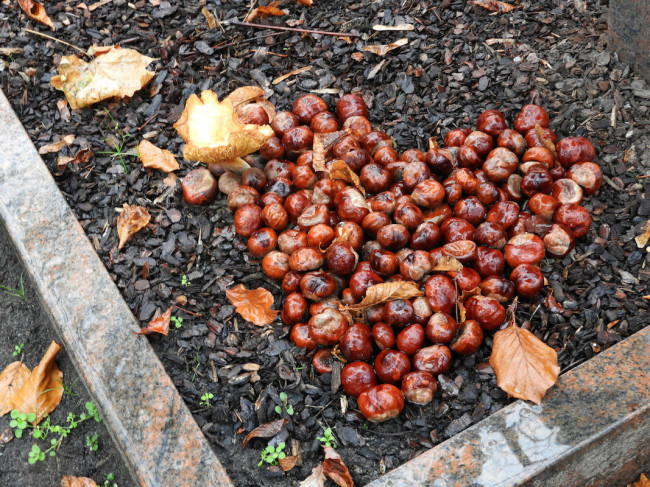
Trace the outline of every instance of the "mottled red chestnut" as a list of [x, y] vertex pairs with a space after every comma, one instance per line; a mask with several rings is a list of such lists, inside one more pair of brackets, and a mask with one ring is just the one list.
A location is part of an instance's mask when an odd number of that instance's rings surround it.
[[265, 224], [267, 226], [278, 232], [284, 230], [288, 223], [288, 215], [282, 204], [278, 203], [274, 203], [264, 207], [261, 213], [261, 217]]
[[433, 345], [421, 349], [414, 355], [412, 360], [414, 370], [426, 371], [435, 376], [446, 372], [451, 368], [452, 360], [450, 349], [444, 345]]
[[300, 125], [300, 123], [296, 115], [288, 111], [282, 111], [277, 113], [275, 118], [271, 123], [271, 128], [274, 130], [276, 137], [281, 138], [285, 132]]
[[325, 348], [316, 352], [312, 360], [312, 363], [314, 367], [319, 374], [332, 373], [332, 365], [336, 359], [329, 348]]
[[425, 405], [431, 402], [437, 389], [437, 385], [435, 377], [430, 373], [422, 371], [414, 371], [405, 375], [403, 379], [401, 389], [407, 401], [420, 405]]
[[262, 211], [258, 205], [248, 204], [237, 209], [234, 218], [234, 225], [236, 233], [241, 236], [247, 238], [251, 236], [253, 232], [261, 228], [262, 226], [262, 220], [261, 215]]
[[292, 293], [287, 296], [283, 307], [282, 318], [284, 323], [291, 325], [301, 322], [307, 310], [307, 300], [299, 293]]
[[457, 147], [461, 146], [464, 142], [467, 136], [471, 133], [470, 129], [463, 128], [461, 129], [454, 129], [446, 134], [443, 143], [444, 147]]
[[358, 260], [358, 255], [348, 242], [335, 242], [327, 249], [326, 258], [328, 269], [335, 274], [343, 276], [351, 273], [356, 267]]
[[431, 307], [434, 312], [443, 312], [449, 314], [451, 314], [456, 304], [457, 298], [457, 293], [453, 282], [448, 277], [440, 275], [435, 275], [426, 280], [425, 286], [425, 293]]
[[349, 116], [343, 123], [342, 129], [347, 131], [351, 135], [356, 138], [360, 140], [366, 135], [372, 131], [371, 124], [365, 116], [357, 116]]
[[489, 297], [493, 297], [503, 304], [512, 300], [515, 296], [515, 286], [511, 281], [501, 276], [492, 276], [487, 278], [480, 284], [480, 288], [483, 295]]
[[540, 269], [530, 264], [520, 264], [514, 269], [510, 275], [510, 279], [515, 285], [517, 295], [526, 298], [532, 298], [539, 294], [543, 288], [544, 284], [544, 278]]
[[377, 346], [381, 350], [390, 349], [394, 347], [396, 342], [396, 339], [394, 331], [392, 327], [386, 323], [380, 322], [374, 324], [371, 330], [372, 336]]
[[348, 321], [340, 312], [329, 307], [319, 314], [311, 317], [308, 323], [310, 335], [317, 344], [324, 345], [334, 345], [338, 343], [348, 328]]
[[480, 347], [484, 339], [484, 333], [479, 323], [473, 320], [465, 320], [460, 326], [458, 335], [450, 346], [451, 350], [461, 355], [470, 355], [476, 352]]
[[569, 204], [569, 203], [578, 204], [583, 200], [583, 190], [574, 180], [567, 178], [560, 178], [553, 183], [551, 195], [555, 198], [560, 205]]
[[533, 195], [528, 202], [530, 211], [536, 215], [539, 215], [549, 220], [551, 220], [558, 205], [557, 200], [553, 196], [541, 193]]
[[451, 342], [456, 335], [458, 328], [456, 320], [450, 315], [446, 313], [439, 312], [432, 315], [426, 326], [425, 332], [428, 339], [434, 344], [447, 344]]
[[410, 356], [419, 350], [424, 342], [425, 334], [424, 328], [419, 324], [415, 323], [408, 326], [398, 333], [397, 340], [396, 342], [398, 350], [402, 351]]
[[315, 271], [306, 273], [301, 279], [300, 284], [300, 290], [304, 297], [313, 301], [319, 301], [332, 295], [336, 290], [336, 282], [332, 276], [328, 272]]
[[283, 252], [290, 255], [297, 250], [308, 246], [307, 234], [298, 230], [290, 229], [281, 233], [278, 239], [278, 245]]
[[290, 262], [291, 270], [298, 272], [304, 272], [314, 270], [320, 268], [324, 262], [324, 258], [322, 253], [319, 249], [311, 247], [306, 247], [295, 250], [291, 255]]
[[545, 252], [544, 243], [538, 236], [531, 233], [522, 233], [511, 238], [505, 246], [504, 251], [505, 258], [507, 262], [511, 267], [515, 267], [521, 264], [535, 264], [539, 262], [544, 258]]
[[287, 272], [282, 280], [282, 288], [285, 294], [289, 294], [298, 291], [300, 288], [300, 282], [302, 278], [301, 274], [294, 271]]
[[404, 279], [418, 282], [431, 271], [431, 264], [428, 253], [422, 250], [417, 250], [412, 252], [404, 258], [400, 264], [400, 272]]
[[251, 255], [256, 258], [260, 258], [275, 249], [277, 245], [277, 236], [276, 232], [269, 228], [263, 228], [254, 232], [253, 232], [248, 241], [248, 249]]
[[277, 137], [271, 137], [265, 141], [265, 142], [260, 148], [260, 154], [264, 159], [268, 160], [279, 159], [283, 157], [285, 153], [285, 148], [282, 143], [281, 139]]
[[560, 206], [556, 211], [553, 222], [564, 225], [570, 229], [574, 238], [580, 238], [587, 234], [591, 225], [591, 217], [588, 211], [584, 208], [576, 204], [566, 204]]
[[460, 240], [448, 243], [443, 246], [443, 254], [454, 258], [463, 264], [466, 265], [472, 262], [477, 257], [477, 246], [475, 242], [471, 240]]
[[505, 309], [496, 299], [489, 297], [479, 295], [472, 296], [466, 300], [464, 304], [467, 318], [478, 322], [484, 330], [491, 331], [500, 327], [505, 322]]
[[316, 114], [328, 111], [327, 104], [319, 96], [312, 94], [306, 94], [297, 98], [294, 102], [292, 108], [292, 113], [297, 116], [301, 123], [309, 125]]
[[339, 127], [338, 121], [335, 115], [329, 112], [325, 111], [317, 114], [311, 119], [310, 126], [311, 130], [315, 133], [330, 133], [338, 131]]
[[307, 126], [299, 126], [286, 131], [282, 138], [282, 144], [288, 151], [299, 152], [307, 150], [311, 148], [313, 141], [314, 134]]
[[[448, 271], [447, 274], [457, 285], [460, 291], [470, 291], [476, 288], [480, 285], [481, 281], [481, 277], [478, 272], [473, 269], [469, 267], [464, 267], [459, 271]], [[478, 253], [478, 247], [477, 250]]]
[[501, 275], [505, 267], [505, 262], [503, 254], [497, 249], [482, 246], [478, 246], [477, 249], [476, 257], [473, 262], [474, 269], [479, 273], [482, 278], [485, 278], [496, 275]]
[[371, 330], [368, 325], [362, 322], [356, 322], [351, 325], [340, 340], [340, 350], [343, 355], [348, 361], [363, 360], [368, 360], [372, 355], [373, 350]]
[[497, 223], [483, 222], [477, 228], [474, 235], [474, 239], [477, 244], [501, 250], [507, 242], [507, 235], [502, 226]]
[[411, 236], [406, 226], [399, 224], [394, 224], [390, 225], [386, 225], [377, 232], [377, 239], [383, 248], [392, 251], [398, 250], [406, 246]]
[[589, 195], [595, 193], [601, 186], [603, 178], [603, 174], [601, 168], [596, 164], [592, 162], [578, 162], [570, 167], [566, 173], [566, 177], [576, 182], [583, 190], [585, 194]]
[[383, 317], [385, 322], [392, 326], [401, 328], [412, 322], [414, 317], [414, 310], [412, 304], [407, 300], [398, 299], [399, 300], [390, 301], [384, 304], [383, 313]]
[[382, 422], [398, 416], [402, 412], [404, 405], [404, 397], [400, 389], [390, 384], [379, 384], [363, 392], [358, 398], [358, 405], [361, 412], [367, 420], [374, 422]]
[[478, 117], [477, 124], [477, 130], [488, 134], [494, 137], [496, 137], [502, 133], [507, 127], [506, 119], [503, 113], [497, 110], [486, 110]]
[[314, 350], [318, 344], [314, 341], [309, 334], [308, 323], [298, 323], [292, 327], [290, 335], [290, 339], [296, 346], [301, 348], [305, 348], [309, 350]]
[[548, 232], [544, 235], [543, 240], [547, 253], [554, 257], [560, 258], [565, 256], [574, 248], [574, 238], [570, 229], [563, 225], [559, 224], [553, 224]]
[[336, 112], [339, 119], [342, 123], [352, 116], [360, 116], [367, 119], [369, 115], [367, 107], [362, 97], [356, 94], [344, 94], [339, 100], [336, 105]]
[[502, 228], [506, 230], [516, 223], [519, 216], [519, 205], [511, 201], [506, 202], [498, 202], [489, 210], [486, 216], [486, 222], [493, 223], [499, 224]]
[[183, 178], [182, 183], [183, 197], [187, 203], [195, 205], [206, 205], [213, 201], [216, 196], [218, 187], [217, 181], [208, 169], [201, 167], [191, 171]]
[[345, 392], [352, 397], [358, 398], [361, 394], [377, 384], [377, 380], [376, 375], [371, 365], [361, 361], [355, 361], [344, 366], [341, 372], [341, 384]]
[[595, 158], [595, 150], [590, 141], [583, 137], [567, 137], [557, 142], [556, 149], [559, 161], [565, 168], [579, 162], [592, 162]]
[[411, 362], [407, 354], [402, 351], [387, 349], [380, 352], [375, 359], [374, 366], [379, 381], [383, 383], [399, 384], [405, 374], [411, 371]]
[[511, 151], [520, 157], [524, 152], [526, 145], [524, 137], [518, 132], [514, 130], [510, 129], [506, 129], [500, 133], [497, 139], [497, 146], [505, 148]]
[[545, 128], [549, 126], [549, 117], [546, 111], [542, 107], [532, 104], [524, 105], [514, 121], [514, 127], [519, 133], [524, 134], [529, 130], [534, 129], [536, 125], [540, 125], [540, 127]]
[[374, 285], [382, 283], [383, 279], [377, 274], [371, 270], [358, 270], [351, 275], [349, 282], [349, 287], [351, 290], [353, 296], [357, 299], [362, 299], [365, 295], [368, 288]]
[[265, 255], [262, 264], [263, 272], [270, 278], [276, 280], [282, 280], [290, 270], [290, 259], [288, 255], [278, 251], [272, 251]]
[[461, 240], [473, 240], [476, 228], [466, 220], [461, 218], [453, 217], [447, 219], [441, 224], [440, 229], [442, 233], [443, 239], [446, 243], [450, 243]]

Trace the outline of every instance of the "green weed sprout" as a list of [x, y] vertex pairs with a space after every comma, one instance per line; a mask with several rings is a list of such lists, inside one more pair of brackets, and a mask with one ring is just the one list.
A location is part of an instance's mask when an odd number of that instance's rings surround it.
[[258, 464], [258, 467], [262, 466], [264, 463], [268, 463], [270, 465], [277, 465], [279, 459], [283, 459], [287, 456], [283, 451], [286, 445], [283, 441], [275, 448], [269, 444], [261, 453], [261, 460]]
[[328, 428], [324, 430], [323, 436], [318, 438], [318, 439], [323, 445], [328, 447], [335, 448], [337, 447], [335, 438], [334, 437], [332, 433], [332, 429], [329, 427]]
[[[286, 393], [284, 392], [280, 392], [279, 396], [283, 403], [284, 408], [288, 415], [293, 415], [294, 411], [293, 406], [286, 401], [288, 401], [288, 397]], [[283, 407], [278, 405], [276, 405], [275, 410], [277, 414], [281, 415], [282, 413]]]
[[187, 275], [184, 274], [181, 279], [181, 285], [185, 287], [189, 286], [191, 283], [188, 279]]
[[16, 357], [22, 353], [22, 350], [24, 346], [24, 343], [21, 343], [17, 345], [14, 345], [14, 350], [12, 354], [12, 356]]
[[200, 405], [204, 407], [211, 407], [211, 405], [210, 400], [214, 398], [213, 394], [209, 392], [205, 392], [201, 397]]
[[180, 329], [182, 325], [183, 319], [183, 318], [172, 316], [170, 319], [171, 321], [174, 325], [176, 329]]
[[8, 287], [9, 286], [0, 285], [0, 289], [7, 294], [12, 296], [19, 297], [25, 300], [27, 300], [25, 293], [23, 279], [23, 275], [21, 272], [20, 279], [20, 289], [16, 288]]

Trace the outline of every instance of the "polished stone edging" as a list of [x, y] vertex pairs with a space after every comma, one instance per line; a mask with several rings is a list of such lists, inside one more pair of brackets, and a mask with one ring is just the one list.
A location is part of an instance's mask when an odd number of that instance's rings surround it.
[[[107, 425], [138, 481], [144, 486], [233, 486], [146, 340], [131, 333], [139, 327], [1, 91], [0, 93], [0, 216], [57, 327], [68, 352], [104, 414]], [[484, 486], [617, 486], [633, 481], [641, 471], [650, 472], [650, 326], [562, 376], [539, 407], [520, 400], [371, 483], [368, 487], [419, 486], [447, 487]]]
[[106, 424], [137, 481], [143, 486], [193, 487], [199, 485], [207, 487], [233, 485], [146, 339], [132, 333], [140, 327], [127, 306], [9, 104], [0, 90], [0, 218], [33, 280], [73, 363], [102, 411]]

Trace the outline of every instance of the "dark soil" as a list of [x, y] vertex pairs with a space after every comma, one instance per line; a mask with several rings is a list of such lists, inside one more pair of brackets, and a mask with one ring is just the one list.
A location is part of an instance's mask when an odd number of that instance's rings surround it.
[[[0, 486], [59, 486], [62, 476], [71, 475], [91, 478], [102, 486], [109, 473], [113, 473], [117, 484], [121, 487], [135, 486], [131, 475], [104, 425], [93, 420], [88, 420], [79, 424], [62, 443], [54, 458], [48, 457], [43, 461], [32, 465], [28, 464], [29, 453], [33, 444], [38, 444], [43, 451], [50, 446], [25, 434], [20, 438], [14, 438], [6, 443], [0, 439]], [[15, 360], [22, 360], [31, 370], [37, 365], [53, 340], [61, 342], [51, 325], [50, 318], [42, 307], [37, 293], [15, 252], [1, 221], [0, 224], [0, 285], [20, 289], [20, 279], [22, 274], [26, 300], [0, 291], [0, 335], [4, 339], [0, 349], [0, 370]], [[64, 348], [57, 355], [56, 361], [63, 374], [63, 382], [72, 394], [64, 393], [62, 401], [50, 415], [52, 424], [65, 425], [68, 412], [78, 416], [85, 411], [85, 403], [92, 400], [83, 383], [79, 378]], [[10, 419], [7, 415], [0, 419], [0, 438], [12, 431], [9, 427]], [[86, 436], [98, 435], [98, 448], [94, 453], [86, 445]], [[24, 344], [20, 355], [13, 357], [14, 345]]]
[[[451, 372], [439, 378], [439, 391], [429, 407], [407, 406], [399, 419], [378, 425], [366, 423], [352, 400], [333, 387], [330, 375], [318, 376], [311, 367], [310, 356], [292, 346], [279, 318], [271, 329], [262, 330], [241, 319], [225, 298], [224, 290], [235, 284], [269, 288], [281, 308], [281, 287], [266, 278], [232, 228], [233, 217], [223, 197], [206, 208], [187, 206], [178, 187], [167, 190], [162, 173], [145, 170], [134, 157], [126, 156], [127, 175], [118, 160], [97, 153], [110, 150], [105, 139], [121, 136], [111, 126], [107, 108], [127, 138], [128, 149], [144, 138], [181, 156], [182, 140], [172, 128], [190, 94], [209, 88], [224, 96], [238, 86], [254, 84], [264, 87], [279, 110], [288, 108], [297, 96], [315, 89], [333, 107], [338, 97], [319, 90], [362, 93], [370, 109], [370, 120], [394, 137], [400, 150], [426, 147], [430, 135], [440, 140], [451, 127], [472, 127], [483, 109], [502, 109], [510, 123], [523, 104], [537, 102], [549, 111], [552, 129], [561, 137], [583, 135], [593, 142], [606, 179], [600, 191], [582, 204], [593, 214], [593, 228], [566, 259], [546, 261], [542, 268], [564, 312], [554, 314], [542, 304], [544, 296], [519, 306], [518, 321], [531, 320], [531, 330], [558, 351], [561, 368], [565, 372], [647, 325], [649, 272], [645, 269], [647, 256], [633, 240], [650, 216], [650, 203], [645, 197], [650, 185], [649, 91], [645, 82], [606, 48], [606, 2], [544, 0], [522, 2], [509, 14], [495, 15], [464, 0], [348, 3], [316, 0], [310, 9], [285, 1], [288, 17], [258, 21], [279, 25], [304, 17], [304, 28], [362, 33], [358, 39], [257, 30], [229, 25], [224, 21], [244, 18], [250, 2], [160, 2], [160, 7], [117, 0], [90, 13], [63, 3], [46, 7], [57, 26], [56, 37], [77, 46], [121, 44], [156, 58], [157, 75], [151, 85], [126, 102], [103, 104], [68, 114], [56, 108], [63, 95], [48, 85], [61, 56], [73, 50], [20, 30], [29, 23], [14, 2], [0, 5], [0, 44], [25, 49], [0, 65], [0, 83], [37, 147], [70, 133], [78, 137], [64, 155], [89, 146], [97, 155], [87, 164], [58, 173], [54, 154], [44, 158], [134, 314], [143, 324], [175, 302], [190, 313], [174, 310], [184, 323], [167, 337], [150, 337], [151, 343], [236, 485], [297, 485], [322, 458], [318, 437], [331, 425], [354, 481], [361, 486], [508, 404], [488, 365], [491, 339], [472, 357], [455, 359]], [[284, 441], [301, 454], [301, 464], [288, 473], [256, 466], [266, 440], [255, 440], [242, 450], [243, 434], [273, 418], [283, 390], [296, 411], [275, 441]], [[116, 211], [124, 203], [144, 205], [152, 213], [152, 224], [117, 252]], [[364, 52], [362, 62], [350, 57], [365, 45], [390, 43], [404, 36], [411, 42], [383, 57]], [[407, 22], [415, 25], [415, 31], [376, 33], [373, 24], [394, 25]], [[209, 29], [200, 8], [206, 6], [222, 21], [222, 28]], [[274, 85], [271, 80], [305, 65], [312, 69]], [[200, 396], [207, 391], [214, 393], [213, 408], [200, 407]], [[183, 176], [193, 167], [185, 161], [178, 175]], [[181, 285], [184, 274], [191, 284]]]

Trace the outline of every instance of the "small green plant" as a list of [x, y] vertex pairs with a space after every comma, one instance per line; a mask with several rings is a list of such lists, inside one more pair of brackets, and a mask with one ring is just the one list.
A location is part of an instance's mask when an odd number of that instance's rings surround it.
[[105, 482], [100, 486], [103, 487], [118, 487], [118, 484], [113, 481], [115, 477], [113, 473], [109, 473], [106, 478]]
[[[42, 452], [37, 444], [33, 444], [31, 450], [29, 453], [28, 464], [34, 464], [38, 461], [44, 461], [46, 452]], [[56, 454], [53, 450], [50, 453], [52, 457]], [[56, 444], [56, 440], [52, 439], [53, 444]]]
[[336, 441], [332, 433], [332, 431], [331, 427], [328, 427], [328, 428], [324, 430], [323, 436], [318, 438], [318, 439], [323, 445], [328, 447], [335, 448], [337, 447]]
[[292, 404], [288, 404], [288, 397], [286, 393], [281, 391], [279, 395], [280, 399], [284, 402], [282, 406], [276, 405], [275, 410], [280, 416], [282, 413], [283, 407], [284, 407], [285, 412], [286, 411], [288, 415], [293, 415], [294, 411]]
[[209, 392], [205, 392], [201, 397], [200, 405], [204, 407], [206, 407], [210, 408], [211, 406], [210, 400], [214, 398], [213, 394]]
[[129, 138], [135, 139], [135, 136], [131, 134], [127, 134], [119, 128], [119, 123], [114, 119], [109, 110], [105, 108], [104, 110], [112, 121], [111, 129], [115, 131], [120, 140], [115, 140], [112, 138], [105, 138], [104, 140], [109, 146], [113, 145], [113, 151], [100, 151], [99, 154], [109, 155], [113, 159], [119, 159], [125, 174], [127, 173], [127, 168], [124, 159], [125, 156], [133, 156], [138, 157], [139, 155], [138, 151], [126, 151], [124, 150]]
[[182, 325], [183, 319], [183, 318], [172, 316], [170, 319], [171, 321], [174, 325], [176, 329], [180, 329]]
[[195, 381], [198, 370], [198, 369], [201, 365], [200, 354], [199, 356], [200, 348], [201, 347], [197, 347], [194, 357], [195, 364], [193, 376], [191, 380], [191, 383]]
[[186, 287], [192, 284], [191, 283], [188, 279], [187, 275], [184, 274], [181, 279], [181, 285], [185, 287]]
[[20, 279], [20, 289], [16, 288], [8, 287], [9, 286], [0, 285], [0, 289], [7, 294], [12, 296], [19, 297], [25, 300], [27, 300], [25, 293], [23, 279], [23, 275], [21, 272]]
[[275, 448], [269, 444], [261, 453], [261, 460], [258, 464], [258, 467], [262, 466], [265, 462], [271, 465], [277, 465], [279, 459], [283, 459], [287, 456], [283, 451], [286, 446], [284, 442], [280, 442]]
[[10, 423], [10, 427], [15, 429], [14, 432], [14, 436], [17, 438], [21, 438], [25, 429], [29, 427], [32, 422], [36, 419], [35, 413], [22, 413], [17, 410], [12, 410], [10, 414], [11, 419]]
[[94, 435], [86, 435], [86, 446], [92, 451], [97, 451], [98, 447], [98, 434], [95, 433]]
[[22, 353], [22, 350], [24, 346], [24, 343], [21, 343], [17, 345], [14, 345], [14, 350], [12, 354], [12, 356], [16, 357]]

